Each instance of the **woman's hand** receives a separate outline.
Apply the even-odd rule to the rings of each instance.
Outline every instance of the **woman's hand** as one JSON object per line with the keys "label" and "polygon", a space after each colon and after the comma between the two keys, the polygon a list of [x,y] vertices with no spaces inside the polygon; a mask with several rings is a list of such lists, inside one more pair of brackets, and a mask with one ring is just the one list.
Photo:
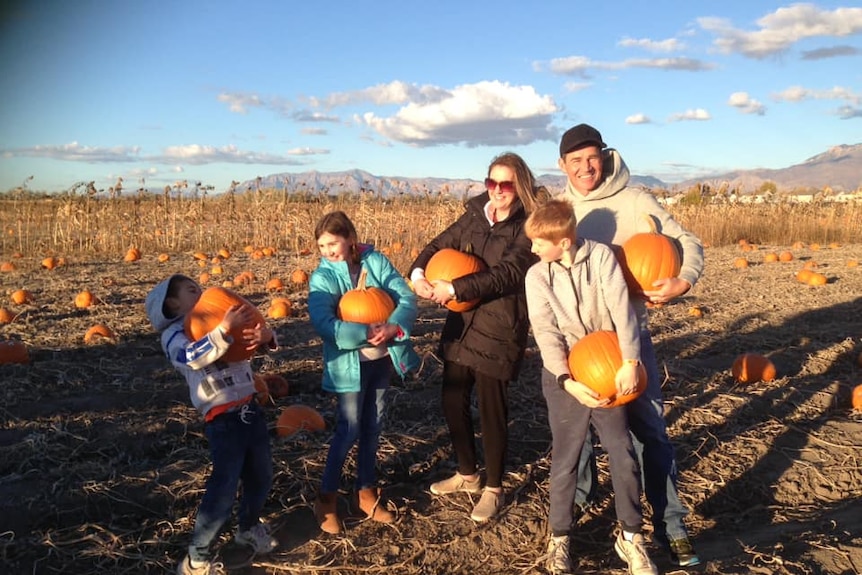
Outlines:
{"label": "woman's hand", "polygon": [[432,283],[433,292],[430,298],[437,303],[444,305],[450,301],[455,299],[451,293],[452,283],[444,280],[438,280]]}
{"label": "woman's hand", "polygon": [[431,299],[434,291],[432,284],[425,278],[421,278],[413,282],[413,288],[416,294],[420,297],[427,299]]}

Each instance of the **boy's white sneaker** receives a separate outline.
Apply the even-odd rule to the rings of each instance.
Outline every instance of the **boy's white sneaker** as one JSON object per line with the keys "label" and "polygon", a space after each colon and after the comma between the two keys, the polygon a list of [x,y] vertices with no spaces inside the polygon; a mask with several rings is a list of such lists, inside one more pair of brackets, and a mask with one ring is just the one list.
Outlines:
{"label": "boy's white sneaker", "polygon": [[549,540],[546,556],[545,569],[551,575],[571,575],[572,571],[572,565],[569,548],[570,544],[570,539],[568,535],[562,536],[551,536]]}
{"label": "boy's white sneaker", "polygon": [[227,575],[227,574],[222,563],[207,562],[202,565],[197,567],[193,567],[190,558],[187,554],[178,566],[176,571],[177,575]]}
{"label": "boy's white sneaker", "polygon": [[249,529],[244,531],[238,531],[234,538],[234,542],[249,546],[257,554],[265,554],[274,550],[278,545],[278,541],[270,534],[268,526],[264,523],[258,523]]}
{"label": "boy's white sneaker", "polygon": [[621,531],[616,538],[614,547],[619,557],[628,564],[628,571],[630,575],[658,575],[658,571],[655,565],[650,559],[645,548],[645,542],[642,534],[638,533],[634,535],[632,541],[627,541]]}

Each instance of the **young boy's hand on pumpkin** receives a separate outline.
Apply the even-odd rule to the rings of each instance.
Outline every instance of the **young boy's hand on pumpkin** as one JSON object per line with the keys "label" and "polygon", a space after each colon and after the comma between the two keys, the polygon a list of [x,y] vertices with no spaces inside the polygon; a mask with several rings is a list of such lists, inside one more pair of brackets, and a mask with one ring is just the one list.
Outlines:
{"label": "young boy's hand on pumpkin", "polygon": [[219,327],[226,333],[243,327],[249,324],[254,319],[253,311],[249,305],[243,304],[238,304],[230,307],[226,312]]}
{"label": "young boy's hand on pumpkin", "polygon": [[618,395],[629,395],[637,391],[638,376],[637,364],[626,362],[618,369],[615,375],[615,387]]}
{"label": "young boy's hand on pumpkin", "polygon": [[246,349],[251,350],[262,344],[269,344],[273,339],[274,335],[272,330],[267,325],[258,323],[253,327],[243,329],[243,342],[247,345]]}
{"label": "young boy's hand on pumpkin", "polygon": [[602,407],[610,402],[609,398],[601,398],[599,394],[581,382],[568,378],[564,384],[564,389],[578,401],[585,406],[592,409]]}

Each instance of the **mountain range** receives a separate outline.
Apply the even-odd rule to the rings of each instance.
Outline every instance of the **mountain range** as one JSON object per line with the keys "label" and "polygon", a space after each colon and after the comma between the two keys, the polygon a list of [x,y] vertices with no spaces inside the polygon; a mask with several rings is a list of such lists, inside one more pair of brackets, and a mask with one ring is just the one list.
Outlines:
{"label": "mountain range", "polygon": [[[835,192],[862,190],[862,143],[853,145],[839,145],[788,168],[740,170],[669,184],[651,176],[632,175],[631,184],[645,187],[652,190],[665,190],[671,193],[683,192],[698,184],[706,184],[715,189],[726,183],[729,189],[735,189],[747,194],[754,193],[765,181],[774,183],[778,192],[830,188]],[[407,194],[414,195],[466,197],[483,191],[483,183],[470,179],[452,179],[431,177],[411,178],[392,176],[377,176],[359,169],[349,171],[329,172],[310,171],[298,173],[278,173],[243,182],[237,186],[237,190],[258,189],[287,189],[290,193],[331,194],[369,192],[384,198]],[[553,191],[562,189],[565,184],[565,176],[547,174],[538,176],[538,182]]]}

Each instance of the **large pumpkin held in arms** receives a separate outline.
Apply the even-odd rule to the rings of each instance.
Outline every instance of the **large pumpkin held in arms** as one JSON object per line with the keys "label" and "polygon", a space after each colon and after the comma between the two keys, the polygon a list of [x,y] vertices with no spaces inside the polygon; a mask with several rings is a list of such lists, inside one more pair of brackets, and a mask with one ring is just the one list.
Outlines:
{"label": "large pumpkin held in arms", "polygon": [[644,218],[648,223],[650,228],[649,232],[635,234],[626,241],[616,253],[622,267],[630,293],[637,296],[642,296],[644,291],[650,291],[656,289],[653,285],[656,280],[677,277],[681,267],[681,259],[674,241],[670,238],[658,232],[653,217],[644,214]]}
{"label": "large pumpkin held in arms", "polygon": [[344,293],[338,302],[338,318],[344,321],[369,325],[379,323],[386,322],[395,308],[395,304],[387,292],[379,287],[366,287],[367,270],[363,268],[358,279],[357,287]]}
{"label": "large pumpkin held in arms", "polygon": [[[436,252],[427,263],[425,270],[425,278],[432,283],[441,280],[451,282],[455,279],[474,273],[486,270],[486,265],[482,260],[472,254],[449,248],[445,248]],[[479,299],[467,301],[450,300],[445,306],[452,311],[459,312],[467,311],[478,305]]]}
{"label": "large pumpkin held in arms", "polygon": [[617,397],[616,390],[615,377],[623,362],[617,334],[611,331],[596,331],[580,339],[571,349],[568,358],[568,366],[573,379],[584,384],[599,394],[601,398],[609,398],[613,401],[603,407],[613,407],[625,404],[635,399],[646,389],[647,379],[646,371],[643,365],[639,364],[637,370],[637,388],[634,393]]}
{"label": "large pumpkin held in arms", "polygon": [[229,289],[220,287],[212,287],[205,290],[193,308],[186,316],[184,322],[185,333],[191,340],[195,341],[202,338],[218,326],[222,321],[227,310],[233,306],[246,304],[250,306],[254,313],[252,321],[247,325],[232,329],[229,334],[233,339],[233,343],[222,357],[224,361],[233,362],[248,359],[254,354],[254,349],[248,350],[243,342],[242,333],[244,329],[253,327],[258,324],[264,325],[265,321],[262,315],[257,308],[239,295]]}

